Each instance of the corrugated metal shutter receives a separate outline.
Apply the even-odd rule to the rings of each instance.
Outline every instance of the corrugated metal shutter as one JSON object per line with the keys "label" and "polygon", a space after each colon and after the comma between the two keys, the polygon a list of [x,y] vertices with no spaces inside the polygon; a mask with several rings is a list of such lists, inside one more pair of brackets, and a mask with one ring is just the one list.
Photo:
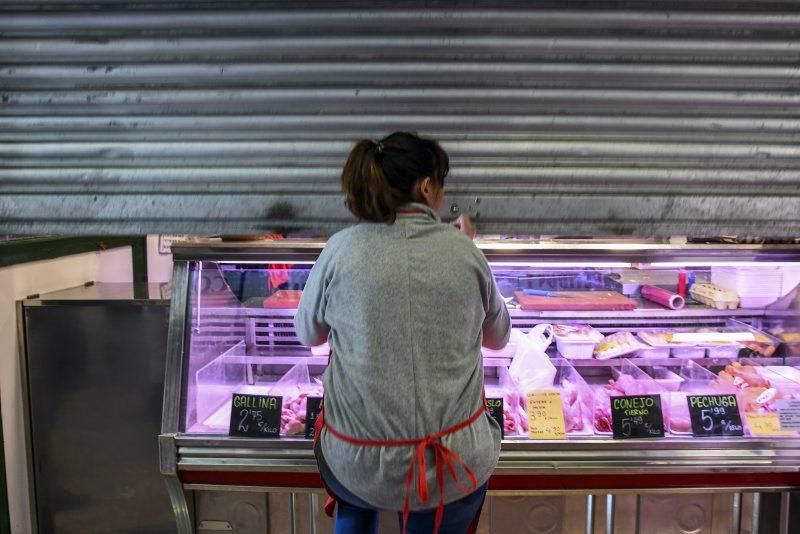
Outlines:
{"label": "corrugated metal shutter", "polygon": [[338,174],[351,142],[360,137],[377,137],[398,128],[440,138],[453,159],[448,199],[477,217],[484,230],[533,233],[755,233],[800,236],[800,12],[793,2],[715,2],[658,4],[658,11],[643,3],[522,3],[524,7],[438,2],[424,8],[375,2],[360,4],[244,2],[5,1],[0,9],[0,227],[7,232],[250,232],[285,227],[328,231],[349,221],[338,188]]}

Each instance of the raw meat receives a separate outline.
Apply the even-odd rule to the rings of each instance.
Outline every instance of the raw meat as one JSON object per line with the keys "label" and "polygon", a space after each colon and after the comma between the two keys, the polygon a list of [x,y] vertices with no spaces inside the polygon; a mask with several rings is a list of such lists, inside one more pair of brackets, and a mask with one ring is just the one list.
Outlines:
{"label": "raw meat", "polygon": [[597,431],[607,433],[612,431],[611,400],[611,396],[622,396],[656,394],[661,394],[660,386],[651,382],[644,380],[636,380],[631,375],[625,374],[620,374],[616,380],[610,379],[606,385],[596,391],[595,405],[593,414],[594,426]]}
{"label": "raw meat", "polygon": [[584,425],[583,418],[583,405],[579,395],[577,387],[567,379],[563,379],[561,386],[561,397],[565,423],[565,428],[566,432],[583,430]]}
{"label": "raw meat", "polygon": [[281,419],[281,435],[291,436],[304,433],[306,419],[307,397],[322,397],[324,391],[320,385],[308,391],[299,392],[297,395],[284,395]]}

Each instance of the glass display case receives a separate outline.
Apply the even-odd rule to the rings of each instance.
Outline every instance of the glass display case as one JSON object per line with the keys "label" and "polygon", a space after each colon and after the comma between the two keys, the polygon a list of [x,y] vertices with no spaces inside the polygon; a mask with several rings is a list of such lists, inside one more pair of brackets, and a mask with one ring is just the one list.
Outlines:
{"label": "glass display case", "polygon": [[[800,434],[790,420],[791,410],[800,408],[800,247],[748,245],[675,245],[653,242],[563,242],[497,238],[476,243],[487,258],[511,315],[514,330],[510,344],[500,351],[483,350],[487,398],[502,399],[504,437],[499,465],[489,484],[492,495],[519,494],[607,495],[606,521],[614,521],[614,494],[634,492],[704,492],[781,491],[800,486]],[[293,318],[306,280],[324,242],[292,241],[234,244],[210,241],[174,247],[175,264],[161,449],[162,473],[166,476],[180,526],[191,528],[184,490],[222,488],[256,491],[316,491],[321,488],[309,439],[305,438],[308,399],[321,396],[328,347],[302,347],[294,331]],[[279,438],[230,437],[233,394],[276,395],[282,398]],[[695,437],[687,398],[698,396],[736,397],[741,425],[724,421],[729,431],[714,437]],[[648,439],[625,439],[611,406],[638,395],[657,399],[664,430]],[[525,399],[540,389],[559,392],[564,435],[559,439],[533,439],[536,420]],[[542,384],[523,384],[513,363],[524,350],[543,350],[554,368]],[[593,517],[593,497],[587,499],[586,518]],[[724,513],[738,514],[735,497]]]}

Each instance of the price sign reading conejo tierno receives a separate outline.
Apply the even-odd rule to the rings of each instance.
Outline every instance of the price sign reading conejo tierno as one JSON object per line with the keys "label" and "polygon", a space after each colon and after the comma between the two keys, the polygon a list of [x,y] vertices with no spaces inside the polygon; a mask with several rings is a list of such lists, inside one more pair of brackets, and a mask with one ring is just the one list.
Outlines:
{"label": "price sign reading conejo tierno", "polygon": [[490,415],[498,424],[500,426],[502,439],[504,439],[504,402],[502,398],[486,398],[486,406]]}
{"label": "price sign reading conejo tierno", "polygon": [[306,403],[305,438],[310,439],[314,439],[315,434],[315,425],[318,417],[323,405],[323,397],[306,397]]}
{"label": "price sign reading conejo tierno", "polygon": [[642,395],[638,396],[625,396],[611,397],[611,408],[613,436],[615,439],[648,438],[664,437],[664,426],[660,395]]}
{"label": "price sign reading conejo tierno", "polygon": [[280,428],[282,405],[282,396],[264,396],[245,394],[233,394],[229,432],[229,436],[250,437],[278,438],[280,434]]}
{"label": "price sign reading conejo tierno", "polygon": [[693,435],[699,437],[708,437],[743,436],[743,426],[737,400],[735,395],[688,395],[687,399],[690,415]]}

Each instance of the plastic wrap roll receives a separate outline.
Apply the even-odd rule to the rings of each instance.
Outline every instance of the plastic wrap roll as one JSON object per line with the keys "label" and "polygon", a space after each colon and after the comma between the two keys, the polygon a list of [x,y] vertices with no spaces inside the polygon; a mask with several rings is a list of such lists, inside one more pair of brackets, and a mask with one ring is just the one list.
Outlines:
{"label": "plastic wrap roll", "polygon": [[641,289],[641,293],[644,298],[651,301],[671,309],[676,310],[682,309],[685,304],[685,299],[679,295],[673,292],[656,286],[648,285],[644,285]]}

